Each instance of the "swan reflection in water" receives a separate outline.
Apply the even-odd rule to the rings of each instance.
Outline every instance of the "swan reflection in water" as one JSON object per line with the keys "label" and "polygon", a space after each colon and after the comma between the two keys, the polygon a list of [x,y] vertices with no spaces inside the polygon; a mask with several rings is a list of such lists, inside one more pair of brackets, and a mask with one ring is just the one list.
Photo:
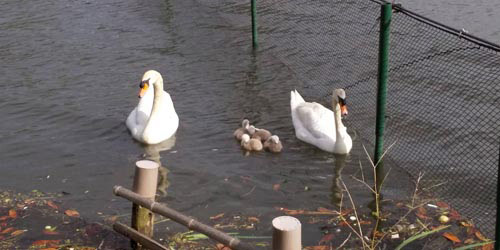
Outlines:
{"label": "swan reflection in water", "polygon": [[161,157],[160,152],[169,150],[175,146],[176,137],[175,135],[170,138],[158,144],[150,145],[144,145],[145,152],[144,159],[153,161],[159,164],[158,182],[157,191],[157,195],[164,197],[167,195],[167,190],[169,183],[167,178],[168,170],[166,166],[161,163]]}
{"label": "swan reflection in water", "polygon": [[332,180],[332,184],[331,191],[332,191],[331,198],[332,204],[336,206],[338,209],[341,205],[342,195],[343,191],[343,187],[341,177],[341,172],[344,167],[345,167],[347,156],[346,154],[334,154],[335,158],[334,171]]}

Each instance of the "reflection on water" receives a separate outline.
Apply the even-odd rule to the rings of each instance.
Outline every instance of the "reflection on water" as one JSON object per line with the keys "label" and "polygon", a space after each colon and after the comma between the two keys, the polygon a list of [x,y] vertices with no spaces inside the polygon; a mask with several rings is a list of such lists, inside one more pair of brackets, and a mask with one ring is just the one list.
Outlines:
{"label": "reflection on water", "polygon": [[341,173],[346,164],[346,161],[347,155],[334,154],[335,159],[334,164],[334,169],[333,173],[331,191],[332,191],[331,196],[331,200],[333,205],[334,205],[338,208],[340,208],[342,200],[343,191],[342,178]]}
{"label": "reflection on water", "polygon": [[175,135],[170,138],[158,144],[152,145],[144,145],[145,154],[143,155],[144,159],[150,160],[159,163],[158,183],[157,190],[159,196],[164,197],[167,195],[167,189],[169,185],[168,178],[167,179],[168,172],[168,168],[162,164],[160,152],[167,151],[171,149],[175,146],[176,137]]}

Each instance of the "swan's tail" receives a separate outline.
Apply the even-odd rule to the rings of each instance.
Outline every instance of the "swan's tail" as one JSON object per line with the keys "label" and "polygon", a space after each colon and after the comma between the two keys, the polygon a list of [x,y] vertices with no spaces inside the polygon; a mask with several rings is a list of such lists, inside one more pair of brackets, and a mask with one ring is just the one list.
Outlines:
{"label": "swan's tail", "polygon": [[290,104],[291,110],[293,110],[300,104],[305,102],[305,101],[299,93],[295,90],[294,90],[292,91],[291,92],[291,97]]}

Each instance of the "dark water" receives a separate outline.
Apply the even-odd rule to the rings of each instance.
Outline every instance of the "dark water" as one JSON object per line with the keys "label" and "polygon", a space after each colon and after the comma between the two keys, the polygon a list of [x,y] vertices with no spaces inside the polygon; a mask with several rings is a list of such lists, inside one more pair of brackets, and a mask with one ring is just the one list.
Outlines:
{"label": "dark water", "polygon": [[422,1],[401,0],[403,1],[395,1],[402,3],[405,7],[432,19],[459,29],[465,29],[471,34],[488,40],[497,44],[500,44],[500,28],[497,24],[499,23],[500,19],[498,15],[498,10],[500,7],[500,2],[493,0],[470,1],[464,0],[452,1],[454,0]]}
{"label": "dark water", "polygon": [[[54,193],[65,192],[64,200],[89,220],[99,220],[99,211],[108,214],[126,214],[130,212],[130,203],[114,197],[111,192],[113,185],[131,186],[134,162],[145,157],[160,160],[162,165],[161,199],[174,208],[205,221],[211,216],[222,212],[258,216],[263,219],[257,229],[249,234],[270,235],[270,219],[281,214],[274,207],[297,209],[336,208],[340,172],[359,203],[363,207],[372,200],[371,195],[363,185],[347,177],[359,173],[361,164],[368,179],[372,171],[362,147],[363,140],[350,131],[355,138],[353,152],[344,162],[295,139],[289,111],[289,91],[300,84],[287,66],[267,53],[252,54],[247,26],[231,25],[213,9],[194,1],[151,1],[146,4],[127,0],[83,1],[49,0],[44,2],[22,1],[7,1],[1,5],[0,30],[1,85],[3,94],[0,101],[1,188],[25,192],[35,189]],[[161,71],[165,79],[165,90],[171,94],[180,120],[180,126],[175,138],[164,145],[146,147],[132,140],[124,124],[126,117],[137,103],[138,81],[147,68]],[[277,155],[259,153],[245,156],[232,137],[232,132],[244,117],[280,136],[285,146],[284,152]],[[386,185],[387,198],[405,199],[411,188],[407,175],[393,169]],[[304,225],[304,245],[316,244],[321,236],[316,225]],[[273,191],[273,184],[282,184],[279,191]],[[156,228],[165,231],[170,224]]]}

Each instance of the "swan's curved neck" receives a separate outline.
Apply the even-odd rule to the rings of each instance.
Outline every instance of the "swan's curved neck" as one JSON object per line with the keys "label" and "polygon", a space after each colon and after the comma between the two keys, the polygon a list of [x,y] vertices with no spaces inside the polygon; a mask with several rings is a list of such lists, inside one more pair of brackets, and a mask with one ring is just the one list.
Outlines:
{"label": "swan's curved neck", "polygon": [[159,103],[161,96],[163,92],[163,80],[160,78],[153,84],[154,96],[152,110],[150,115],[150,119],[154,114],[156,114],[160,106]]}
{"label": "swan's curved neck", "polygon": [[336,130],[337,134],[342,132],[345,131],[345,127],[342,122],[341,115],[341,111],[340,106],[338,102],[333,102],[333,107],[335,123]]}
{"label": "swan's curved neck", "polygon": [[154,97],[151,111],[146,127],[147,128],[150,123],[154,120],[159,112],[160,108],[160,100],[163,93],[163,81],[161,78],[156,81],[156,82],[153,83],[153,88],[154,94],[153,92]]}

